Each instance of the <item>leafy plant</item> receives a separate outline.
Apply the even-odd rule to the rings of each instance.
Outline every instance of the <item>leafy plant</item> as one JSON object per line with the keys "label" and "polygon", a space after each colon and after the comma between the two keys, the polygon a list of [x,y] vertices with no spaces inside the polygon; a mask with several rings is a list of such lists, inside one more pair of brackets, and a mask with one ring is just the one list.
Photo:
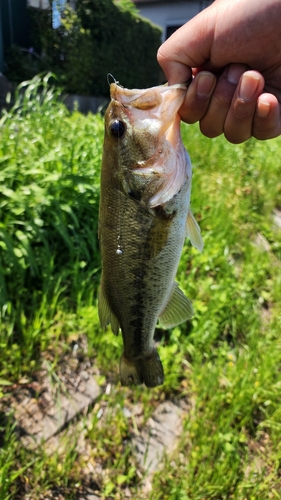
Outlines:
{"label": "leafy plant", "polygon": [[52,29],[52,9],[40,9],[30,8],[30,13],[33,29],[34,50],[27,52],[17,47],[12,47],[6,55],[8,67],[7,76],[17,82],[32,77],[38,72],[46,70],[54,72],[58,77],[61,84],[67,92],[85,95],[101,95],[108,96],[108,86],[106,76],[110,72],[127,87],[149,87],[158,83],[159,75],[159,69],[156,59],[156,53],[161,41],[161,33],[160,29],[138,15],[134,5],[128,0],[114,3],[113,0],[79,0],[76,4],[76,12],[67,4],[63,10],[61,18],[61,24],[57,29]]}
{"label": "leafy plant", "polygon": [[[32,317],[43,308],[46,313],[54,314],[58,297],[67,299],[68,304],[75,305],[81,298],[80,286],[86,280],[88,284],[88,294],[94,294],[93,284],[99,267],[97,232],[99,193],[99,178],[102,122],[100,118],[89,116],[84,128],[80,127],[81,115],[70,115],[59,99],[59,92],[49,86],[49,76],[42,79],[35,77],[28,85],[24,83],[20,86],[15,104],[11,112],[3,115],[1,122],[0,180],[2,187],[0,197],[0,304],[2,327],[12,342],[18,342]],[[12,332],[9,326],[11,319],[14,325]]]}

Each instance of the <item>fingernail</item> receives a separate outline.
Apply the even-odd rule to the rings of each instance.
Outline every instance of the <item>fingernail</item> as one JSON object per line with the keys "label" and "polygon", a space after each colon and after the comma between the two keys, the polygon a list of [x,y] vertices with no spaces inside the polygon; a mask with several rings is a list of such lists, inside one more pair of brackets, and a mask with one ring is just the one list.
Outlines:
{"label": "fingernail", "polygon": [[197,80],[196,92],[199,97],[209,97],[214,87],[215,83],[215,79],[214,75],[202,72],[198,74],[196,78]]}
{"label": "fingernail", "polygon": [[249,75],[245,74],[242,77],[239,90],[239,96],[243,101],[247,101],[251,100],[254,96],[258,87],[259,83],[259,78],[253,75]]}
{"label": "fingernail", "polygon": [[269,114],[271,109],[270,103],[266,102],[261,99],[258,102],[257,111],[257,115],[262,118],[266,118]]}
{"label": "fingernail", "polygon": [[243,69],[241,69],[241,65],[239,66],[238,66],[233,65],[229,67],[227,73],[227,78],[229,82],[233,84],[237,84],[238,83],[243,72]]}

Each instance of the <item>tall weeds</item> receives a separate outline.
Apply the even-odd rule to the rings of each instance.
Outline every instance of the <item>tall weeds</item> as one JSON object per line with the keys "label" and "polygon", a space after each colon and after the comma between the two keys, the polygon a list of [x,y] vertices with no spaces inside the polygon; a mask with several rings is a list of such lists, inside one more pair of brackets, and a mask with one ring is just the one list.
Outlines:
{"label": "tall weeds", "polygon": [[60,101],[58,91],[50,86],[50,74],[43,78],[37,77],[19,87],[14,105],[10,111],[3,114],[0,123],[0,301],[1,333],[11,338],[11,342],[17,342],[39,311],[44,318],[53,316],[58,300],[75,308],[78,301],[87,300],[95,293],[95,276],[99,269],[99,259],[97,233],[102,120],[97,116],[82,117],[79,113],[71,115]]}

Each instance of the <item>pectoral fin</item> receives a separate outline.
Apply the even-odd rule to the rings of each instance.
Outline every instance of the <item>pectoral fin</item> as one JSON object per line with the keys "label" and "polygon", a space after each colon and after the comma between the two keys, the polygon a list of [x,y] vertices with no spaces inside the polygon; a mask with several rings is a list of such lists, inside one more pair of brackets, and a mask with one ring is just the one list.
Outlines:
{"label": "pectoral fin", "polygon": [[202,252],[204,244],[203,241],[200,228],[191,211],[189,210],[186,222],[186,237],[189,237],[192,245],[196,248],[201,252]]}
{"label": "pectoral fin", "polygon": [[111,310],[105,295],[104,292],[103,279],[101,279],[101,283],[98,295],[98,312],[101,325],[101,326],[104,330],[110,323],[113,334],[118,335],[119,330],[120,326],[117,318],[113,312]]}
{"label": "pectoral fin", "polygon": [[161,325],[165,328],[171,328],[191,318],[194,314],[193,309],[191,302],[178,287],[178,283],[174,283],[173,289],[169,300],[165,308],[159,317]]}

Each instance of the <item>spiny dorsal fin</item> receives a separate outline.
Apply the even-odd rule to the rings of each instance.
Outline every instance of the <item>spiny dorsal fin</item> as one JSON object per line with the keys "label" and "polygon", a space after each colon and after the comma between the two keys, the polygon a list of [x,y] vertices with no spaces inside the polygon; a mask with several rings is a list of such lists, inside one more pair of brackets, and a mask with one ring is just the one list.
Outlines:
{"label": "spiny dorsal fin", "polygon": [[113,334],[118,335],[119,330],[120,326],[117,318],[113,312],[111,310],[108,303],[103,290],[103,280],[101,277],[101,283],[98,295],[98,313],[101,325],[101,326],[104,330],[110,323]]}
{"label": "spiny dorsal fin", "polygon": [[203,241],[200,228],[191,211],[189,210],[186,222],[186,237],[189,237],[192,245],[196,248],[201,252],[202,252],[204,244]]}
{"label": "spiny dorsal fin", "polygon": [[161,325],[165,328],[171,328],[191,318],[194,314],[191,302],[178,287],[178,283],[174,283],[173,289],[168,302],[165,308],[159,317]]}

